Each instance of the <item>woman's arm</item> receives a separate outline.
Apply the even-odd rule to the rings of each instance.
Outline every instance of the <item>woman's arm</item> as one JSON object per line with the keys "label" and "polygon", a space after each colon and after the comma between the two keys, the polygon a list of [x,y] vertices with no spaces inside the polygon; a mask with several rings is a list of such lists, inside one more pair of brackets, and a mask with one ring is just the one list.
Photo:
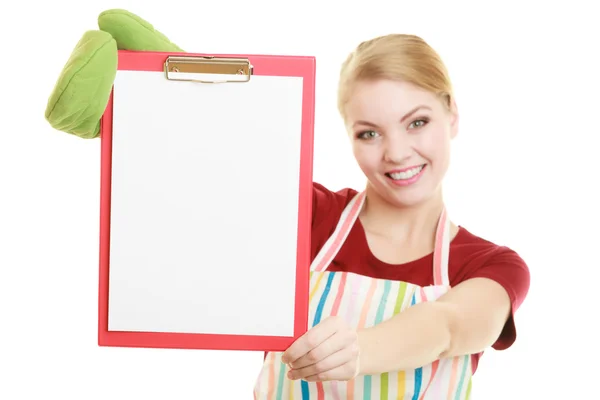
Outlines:
{"label": "woman's arm", "polygon": [[501,349],[508,348],[515,339],[514,314],[524,300],[529,290],[530,275],[526,264],[515,252],[505,251],[484,267],[467,272],[468,277],[435,301],[420,303],[410,307],[391,318],[375,326],[357,331],[349,327],[343,319],[338,317],[328,317],[312,328],[290,346],[283,355],[282,361],[290,365],[290,378],[310,381],[349,380],[359,374],[373,374],[418,368],[439,359],[453,356],[479,353],[490,346]]}
{"label": "woman's arm", "polygon": [[474,278],[461,283],[442,296],[437,301],[421,303],[411,307],[382,323],[358,332],[358,341],[360,352],[358,374],[374,374],[392,371],[418,368],[441,358],[478,353],[492,345],[499,336],[510,314],[511,308],[510,299],[505,289],[495,281],[485,278]]}

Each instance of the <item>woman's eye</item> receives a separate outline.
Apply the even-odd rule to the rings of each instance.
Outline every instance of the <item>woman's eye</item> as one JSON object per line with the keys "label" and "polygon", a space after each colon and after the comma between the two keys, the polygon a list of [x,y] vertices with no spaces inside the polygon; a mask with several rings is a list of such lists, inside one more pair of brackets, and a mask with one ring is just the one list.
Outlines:
{"label": "woman's eye", "polygon": [[410,125],[409,128],[418,128],[424,126],[428,121],[425,119],[414,120]]}
{"label": "woman's eye", "polygon": [[363,131],[365,132],[361,132],[358,136],[360,138],[369,139],[373,138],[377,136],[377,133],[374,131]]}

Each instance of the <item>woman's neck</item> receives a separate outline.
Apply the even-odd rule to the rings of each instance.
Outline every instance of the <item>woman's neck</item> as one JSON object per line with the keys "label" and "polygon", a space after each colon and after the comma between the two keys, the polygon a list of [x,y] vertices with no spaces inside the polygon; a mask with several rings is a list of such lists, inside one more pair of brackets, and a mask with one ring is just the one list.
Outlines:
{"label": "woman's neck", "polygon": [[391,204],[376,193],[372,188],[368,185],[366,201],[360,216],[361,223],[369,233],[388,238],[398,243],[403,243],[409,246],[433,246],[436,230],[441,213],[444,207],[444,203],[441,189],[433,196],[423,203],[414,206],[400,207]]}

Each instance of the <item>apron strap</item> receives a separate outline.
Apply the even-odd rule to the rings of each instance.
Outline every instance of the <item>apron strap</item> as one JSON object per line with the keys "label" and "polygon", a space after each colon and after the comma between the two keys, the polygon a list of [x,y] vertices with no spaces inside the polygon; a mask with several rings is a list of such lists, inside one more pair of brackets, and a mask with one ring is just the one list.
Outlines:
{"label": "apron strap", "polygon": [[366,193],[363,191],[353,197],[342,213],[334,232],[329,238],[311,264],[311,271],[323,271],[329,266],[342,246],[345,240],[352,228],[364,204]]}
{"label": "apron strap", "polygon": [[434,285],[439,286],[450,286],[448,268],[449,261],[450,227],[450,221],[446,209],[444,207],[439,219],[436,231],[433,266]]}

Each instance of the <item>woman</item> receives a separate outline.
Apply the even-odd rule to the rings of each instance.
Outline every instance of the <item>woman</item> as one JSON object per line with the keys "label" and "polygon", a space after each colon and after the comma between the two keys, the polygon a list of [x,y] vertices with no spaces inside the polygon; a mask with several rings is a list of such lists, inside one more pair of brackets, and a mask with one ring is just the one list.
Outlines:
{"label": "woman", "polygon": [[437,53],[420,37],[396,34],[376,38],[359,45],[342,66],[339,88],[339,110],[346,126],[356,160],[368,181],[364,193],[349,189],[333,192],[318,184],[314,185],[310,311],[309,318],[312,328],[284,352],[268,354],[255,388],[255,399],[344,399],[348,398],[469,399],[471,377],[485,348],[507,349],[515,340],[514,314],[526,296],[529,286],[529,271],[523,260],[511,249],[493,244],[452,223],[446,214],[442,192],[442,182],[449,164],[451,141],[458,132],[458,115],[447,71]]}
{"label": "woman", "polygon": [[[435,51],[415,35],[389,35],[362,43],[343,65],[339,89],[339,108],[347,128],[356,160],[369,182],[361,193],[349,189],[333,192],[320,185],[314,184],[310,308],[311,329],[282,353],[268,353],[253,394],[258,399],[345,399],[349,398],[468,399],[473,375],[483,351],[490,346],[499,350],[508,348],[515,340],[514,314],[529,291],[529,268],[513,250],[491,243],[452,223],[445,213],[441,184],[449,163],[450,145],[458,130],[458,114],[447,72]],[[99,16],[100,31],[86,31],[62,72],[49,99],[45,117],[54,128],[82,138],[98,138],[98,122],[105,109],[116,71],[117,48],[132,50],[182,51],[140,17],[123,10],[107,10]]]}

